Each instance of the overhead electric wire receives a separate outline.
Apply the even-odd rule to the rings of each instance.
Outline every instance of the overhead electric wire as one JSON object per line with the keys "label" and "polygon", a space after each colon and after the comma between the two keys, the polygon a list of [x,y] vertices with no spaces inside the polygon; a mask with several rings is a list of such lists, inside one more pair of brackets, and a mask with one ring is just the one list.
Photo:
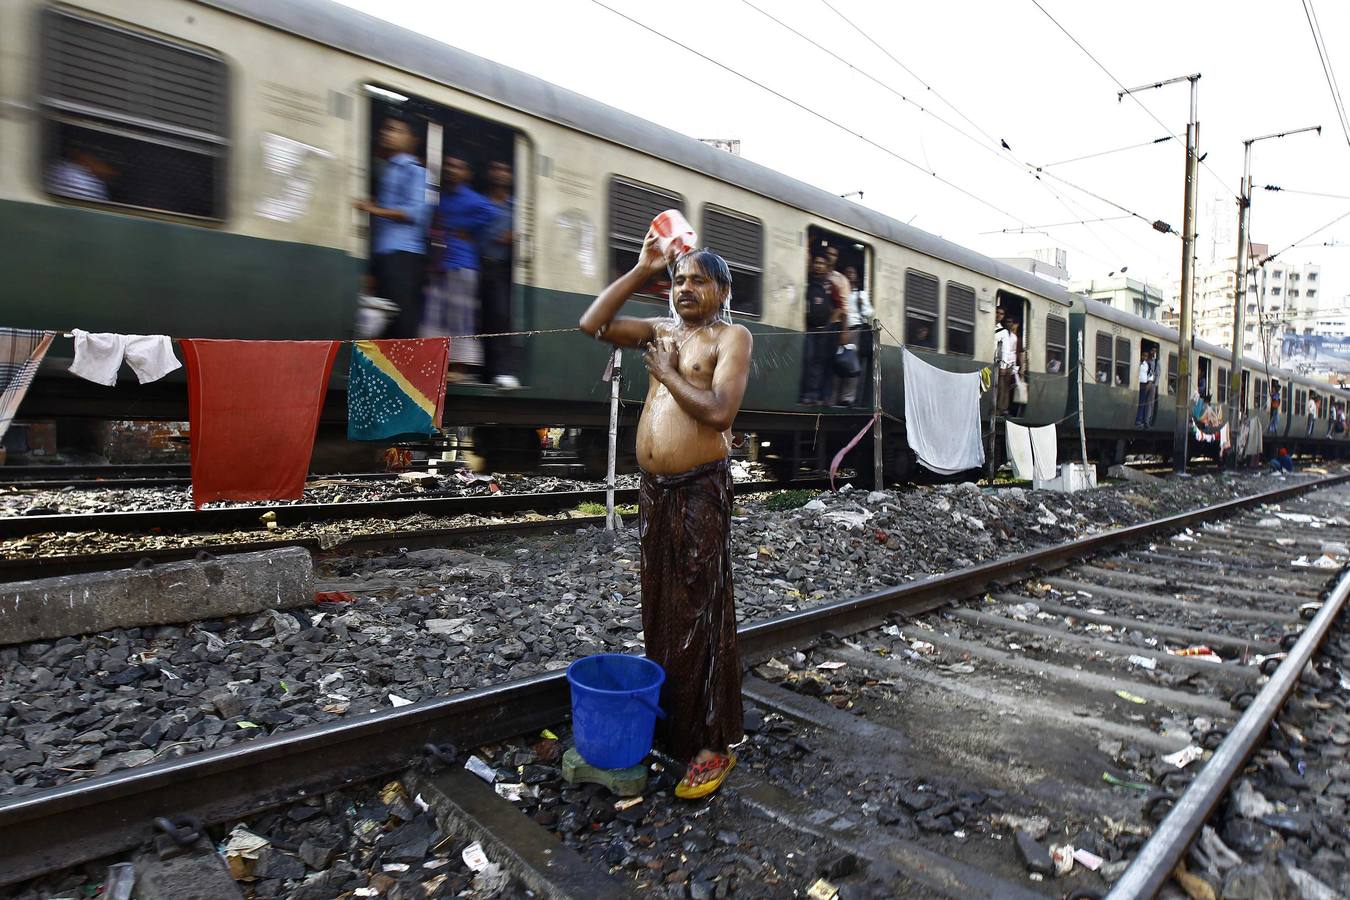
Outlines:
{"label": "overhead electric wire", "polygon": [[840,130],[846,132],[899,161],[931,177],[950,188],[998,213],[1022,224],[1029,224],[1020,218],[937,173],[909,159],[898,152],[779,91],[686,44],[599,0],[590,0],[594,4],[658,37],[687,51],[739,78],[765,91]]}
{"label": "overhead electric wire", "polygon": [[[851,28],[879,50],[907,74],[912,77],[990,141],[987,145],[929,111],[931,115],[999,158],[1015,165],[1047,189],[1051,195],[1073,215],[1079,214],[1068,208],[1063,197],[1038,175],[1044,167],[1039,167],[1017,158],[1005,141],[996,139],[976,122],[938,92],[935,88],[827,0],[820,1]],[[841,57],[745,0],[741,1],[745,3],[870,79],[881,83],[877,79]],[[1066,186],[1102,200],[1117,209],[1123,210],[1153,227],[1155,221],[1126,208],[1121,204],[1106,200],[1098,194],[1059,176],[1053,176]],[[1153,250],[1144,247],[1114,226],[1109,226],[1117,233],[1145,251],[1157,261],[1161,259]],[[1119,251],[1111,248],[1089,227],[1089,232],[1108,252],[1111,257],[1120,257]],[[1170,139],[1163,138],[1151,143],[1157,143]],[[1071,249],[1076,249],[1064,242]]]}
{"label": "overhead electric wire", "polygon": [[1296,247],[1322,231],[1327,229],[1350,217],[1350,210],[1348,210],[1335,218],[1275,252],[1269,254],[1262,258],[1261,264],[1268,262],[1285,252]]}
{"label": "overhead electric wire", "polygon": [[[918,109],[994,156],[1026,173],[1034,174],[1029,165],[1018,160],[1010,152],[1007,156],[977,138],[871,74],[749,0],[741,0],[742,4],[750,8],[837,61]],[[926,82],[878,44],[872,41],[907,72],[983,134],[988,135],[980,126],[942,97]],[[1108,259],[1120,257],[1119,251],[1110,248],[1097,236],[1098,241],[1107,251]],[[1094,255],[1059,238],[1064,246],[1088,257]],[[858,27],[836,10],[837,14],[856,29]],[[1051,189],[1051,194],[1063,204],[1063,200]],[[1066,206],[1071,216],[1076,214]]]}
{"label": "overhead electric wire", "polygon": [[[1117,216],[1075,220],[1027,227],[1036,230],[1047,228],[1075,226],[1112,221],[1131,218],[1125,214]],[[981,232],[979,234],[984,235],[1006,233],[1015,233],[1025,230],[1022,228],[1007,228],[998,230]]]}
{"label": "overhead electric wire", "polygon": [[828,0],[820,0],[823,4],[861,36],[894,62],[899,67],[922,85],[927,90],[988,139],[991,145],[1002,145],[1001,141],[995,138],[962,112],[955,104],[948,100],[909,67],[846,16]]}
{"label": "overhead electric wire", "polygon": [[1329,56],[1312,0],[1302,0],[1305,13],[1314,41],[1339,121],[1348,144],[1350,144],[1350,123],[1336,77]]}
{"label": "overhead electric wire", "polygon": [[1155,145],[1167,142],[1175,138],[1175,135],[1169,135],[1149,141],[1134,144],[1084,155],[1054,162],[1043,164],[1038,168],[1042,169],[1084,161],[1131,150]]}
{"label": "overhead electric wire", "polygon": [[[1100,69],[1119,87],[1122,93],[1128,96],[1157,123],[1169,132],[1171,139],[1180,141],[1179,137],[1171,134],[1170,128],[1102,63],[1037,0],[1029,0]],[[1197,161],[1203,166],[1223,184],[1223,180],[1202,158]],[[1241,199],[1237,194],[1229,190],[1235,199]]]}
{"label": "overhead electric wire", "polygon": [[1291,189],[1276,185],[1263,185],[1262,188],[1267,191],[1331,199],[1346,200],[1350,200],[1350,195],[1346,195]]}

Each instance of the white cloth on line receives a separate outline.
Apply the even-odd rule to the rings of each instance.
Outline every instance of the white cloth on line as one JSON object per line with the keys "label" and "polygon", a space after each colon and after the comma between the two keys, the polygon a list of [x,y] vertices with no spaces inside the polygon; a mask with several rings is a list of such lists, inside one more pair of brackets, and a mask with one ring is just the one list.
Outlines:
{"label": "white cloth on line", "polygon": [[1005,442],[1015,478],[1019,480],[1033,480],[1048,481],[1057,477],[1057,427],[1053,424],[1036,427],[1028,427],[1005,421]]}
{"label": "white cloth on line", "polygon": [[163,335],[126,335],[111,333],[92,333],[75,328],[72,333],[74,338],[75,354],[69,371],[85,379],[107,386],[115,385],[119,369],[124,359],[132,369],[141,384],[152,382],[181,367],[173,351],[170,338]]}
{"label": "white cloth on line", "polygon": [[1011,463],[1015,479],[1028,481],[1033,479],[1034,460],[1031,437],[1029,428],[1010,421],[1005,421],[1005,443],[1007,455]]}
{"label": "white cloth on line", "polygon": [[1029,435],[1034,462],[1033,475],[1035,480],[1047,481],[1056,478],[1058,474],[1057,459],[1057,425],[1053,424],[1030,428]]}
{"label": "white cloth on line", "polygon": [[923,466],[941,474],[952,474],[980,467],[985,459],[982,442],[980,414],[981,377],[979,372],[955,373],[932,366],[905,349],[903,353],[906,430],[908,442]]}

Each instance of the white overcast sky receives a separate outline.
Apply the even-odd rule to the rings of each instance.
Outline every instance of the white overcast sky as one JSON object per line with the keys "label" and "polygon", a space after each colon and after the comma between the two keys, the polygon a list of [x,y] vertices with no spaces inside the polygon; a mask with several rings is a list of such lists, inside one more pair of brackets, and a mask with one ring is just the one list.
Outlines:
{"label": "white overcast sky", "polygon": [[[1011,256],[1050,245],[1065,248],[1072,277],[1088,279],[1128,265],[1130,274],[1168,285],[1179,271],[1180,239],[1158,234],[1136,218],[1017,235],[999,231],[1125,214],[1063,183],[1027,175],[1024,163],[1042,165],[1184,132],[1189,96],[1184,82],[1138,95],[1157,120],[1133,101],[1116,102],[1117,85],[1030,0],[951,0],[941,3],[822,0],[685,0],[677,3],[601,0],[607,5],[840,123],[839,129],[589,0],[341,0],[350,6],[698,138],[739,138],[744,157],[836,193],[863,190],[865,205],[992,256]],[[1127,87],[1199,71],[1200,146],[1209,168],[1201,168],[1197,244],[1203,262],[1219,234],[1218,256],[1232,255],[1243,139],[1320,123],[1324,132],[1264,142],[1254,147],[1252,239],[1279,249],[1350,209],[1350,144],[1341,129],[1301,0],[1139,0],[1125,5],[1091,0],[1039,0],[1046,10]],[[1147,217],[1181,227],[1184,148],[1171,141],[1046,170]],[[1335,73],[1350,90],[1350,1],[1314,0]],[[1282,259],[1323,265],[1323,297],[1339,302],[1350,290],[1350,245],[1290,250]],[[1350,217],[1311,240],[1350,244]],[[850,62],[847,66],[754,9],[764,10]],[[1343,196],[1335,199],[1263,191],[1263,184]],[[982,203],[938,182],[928,170],[978,197]],[[853,21],[883,52],[843,19]]]}

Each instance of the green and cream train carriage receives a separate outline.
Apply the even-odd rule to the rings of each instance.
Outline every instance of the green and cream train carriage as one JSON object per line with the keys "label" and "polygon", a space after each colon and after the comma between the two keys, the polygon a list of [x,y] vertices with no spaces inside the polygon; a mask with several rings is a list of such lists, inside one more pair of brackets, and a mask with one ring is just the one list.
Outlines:
{"label": "green and cream train carriage", "polygon": [[[1030,380],[1029,424],[1057,421],[1077,403],[1068,378],[1076,323],[1093,334],[1094,309],[1052,284],[755,164],[513,70],[323,0],[71,0],[10,0],[0,5],[0,266],[0,325],[254,339],[346,338],[352,335],[369,248],[368,222],[351,204],[371,194],[376,168],[373,129],[390,108],[418,123],[434,194],[443,151],[467,157],[481,173],[490,160],[514,164],[513,300],[518,328],[542,333],[518,338],[525,389],[505,395],[482,387],[451,386],[445,424],[474,426],[478,447],[491,459],[537,454],[532,427],[557,423],[583,427],[582,451],[595,451],[605,417],[604,348],[566,330],[606,281],[631,263],[650,217],[664,208],[678,207],[733,268],[736,317],[756,333],[755,367],[738,429],[757,433],[763,458],[782,474],[821,458],[865,421],[856,411],[807,409],[797,404],[807,256],[827,242],[862,273],[880,320],[887,460],[891,476],[907,475],[913,461],[905,446],[900,343],[946,369],[976,370],[992,357],[995,306],[1023,322]],[[22,410],[26,417],[186,417],[182,380],[102,389],[65,374],[70,342],[59,340]],[[1129,385],[1092,386],[1089,424],[1102,447],[1130,430]],[[72,191],[53,175],[72,159],[105,176],[105,191]],[[645,392],[645,372],[630,355],[623,394],[636,402]],[[328,427],[339,430],[345,409],[339,374],[324,416]],[[1098,387],[1116,399],[1097,408]],[[665,299],[652,297],[651,314],[662,313]]]}

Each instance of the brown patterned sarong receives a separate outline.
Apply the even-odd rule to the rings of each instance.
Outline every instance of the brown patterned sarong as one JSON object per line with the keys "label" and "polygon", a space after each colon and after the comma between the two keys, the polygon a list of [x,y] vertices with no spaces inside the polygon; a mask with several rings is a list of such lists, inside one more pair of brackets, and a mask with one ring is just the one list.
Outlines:
{"label": "brown patterned sarong", "polygon": [[734,610],[730,524],[733,502],[732,479],[726,458],[673,476],[642,474],[639,519],[641,550],[642,615],[647,656],[662,666],[666,674],[661,701],[667,717],[660,731],[668,751],[679,760],[690,760],[704,747],[721,753],[742,738],[741,668],[736,645],[736,619]]}

